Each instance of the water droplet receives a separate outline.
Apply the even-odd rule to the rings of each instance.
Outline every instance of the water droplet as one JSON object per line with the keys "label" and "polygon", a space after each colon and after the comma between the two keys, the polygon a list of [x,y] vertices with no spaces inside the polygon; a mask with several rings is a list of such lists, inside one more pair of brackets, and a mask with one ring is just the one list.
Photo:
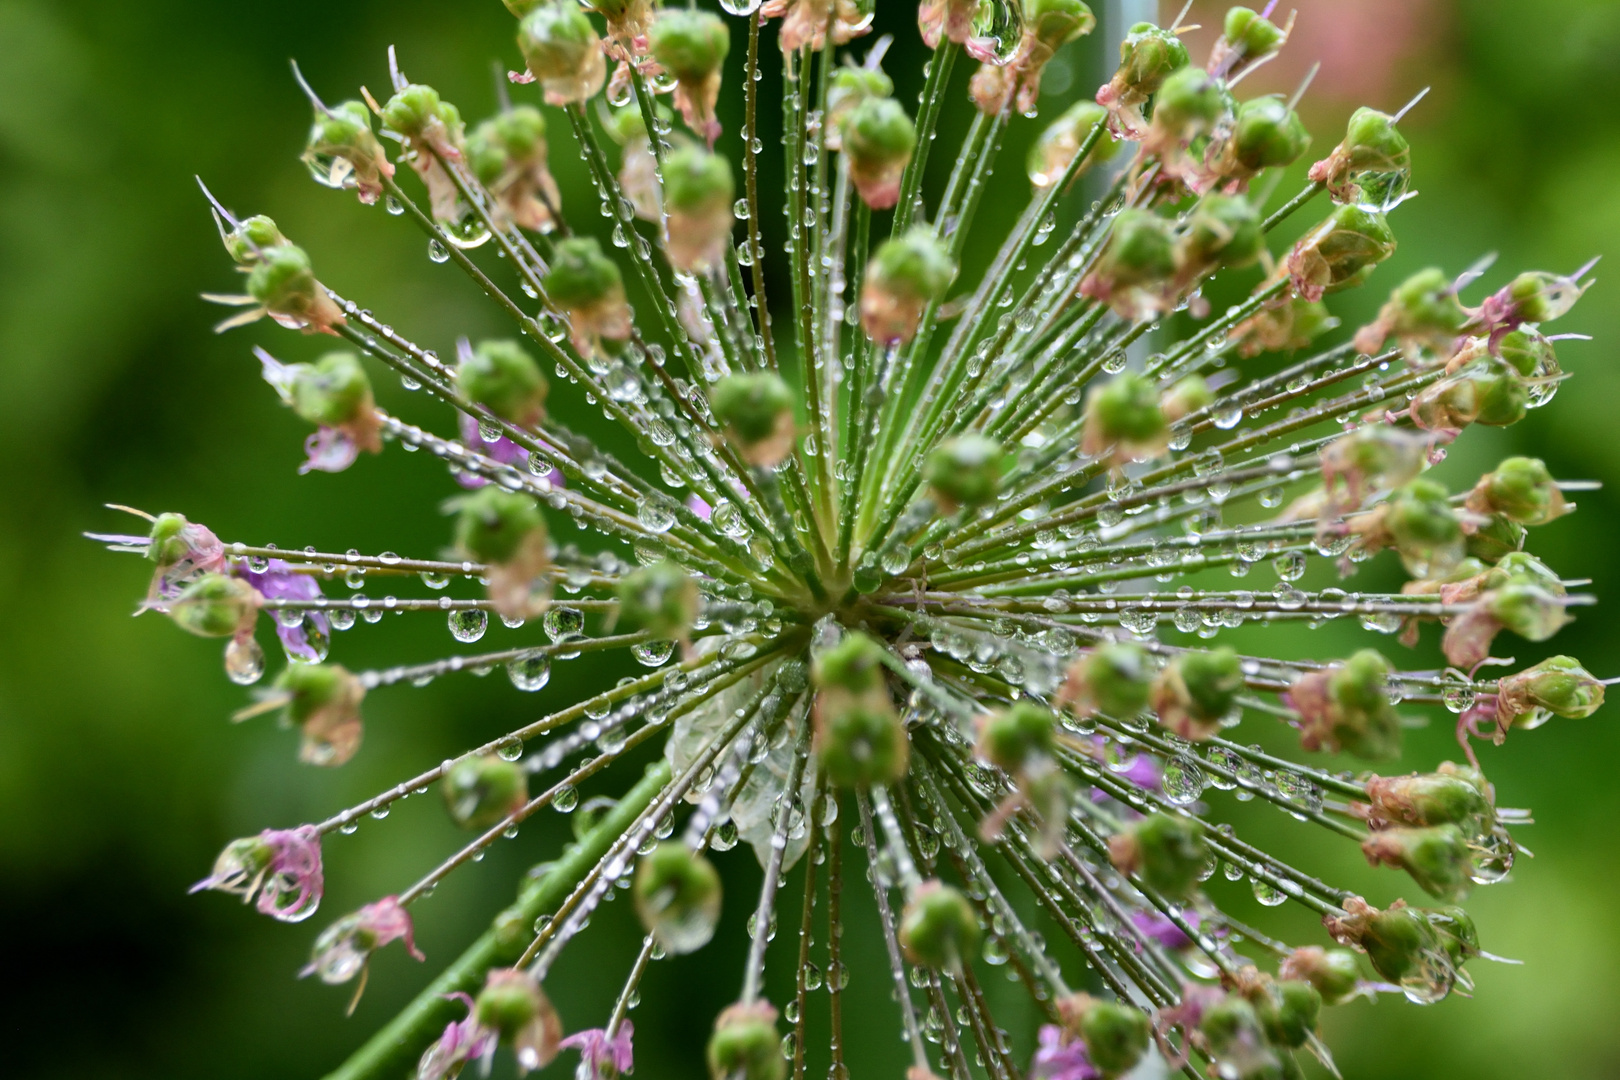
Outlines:
{"label": "water droplet", "polygon": [[265,657],[263,649],[253,637],[232,638],[226,646],[224,656],[225,669],[229,679],[239,685],[251,685],[261,678],[265,669]]}
{"label": "water droplet", "polygon": [[1283,892],[1258,877],[1253,877],[1251,881],[1251,888],[1256,900],[1261,904],[1268,907],[1280,906],[1287,898]]}
{"label": "water droplet", "polygon": [[431,261],[437,264],[445,263],[450,257],[449,250],[435,237],[429,241],[428,250],[428,256]]}
{"label": "water droplet", "polygon": [[564,638],[583,632],[584,614],[577,609],[566,607],[552,607],[547,610],[542,619],[542,626],[548,638],[555,644]]}
{"label": "water droplet", "polygon": [[570,785],[563,785],[557,789],[552,801],[553,809],[565,814],[571,812],[578,804],[579,798],[577,789]]}
{"label": "water droplet", "polygon": [[1202,793],[1206,781],[1203,771],[1190,755],[1184,753],[1175,755],[1166,763],[1161,781],[1161,787],[1166,799],[1174,805],[1185,806],[1195,802]]}
{"label": "water droplet", "polygon": [[465,643],[477,642],[485,633],[488,621],[487,613],[480,609],[464,609],[450,612],[448,618],[448,626],[453,637],[458,641]]}
{"label": "water droplet", "polygon": [[511,659],[506,666],[508,676],[513,686],[522,691],[533,692],[540,690],[549,682],[551,672],[550,657],[544,654],[535,653]]}

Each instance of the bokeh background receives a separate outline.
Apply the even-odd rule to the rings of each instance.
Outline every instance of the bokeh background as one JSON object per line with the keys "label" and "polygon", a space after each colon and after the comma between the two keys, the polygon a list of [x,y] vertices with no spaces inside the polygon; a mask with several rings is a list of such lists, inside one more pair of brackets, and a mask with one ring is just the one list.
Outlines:
{"label": "bokeh background", "polygon": [[[134,558],[106,554],[78,534],[127,526],[104,502],[181,511],[233,540],[432,554],[448,535],[435,505],[454,488],[429,462],[393,451],[336,476],[297,477],[302,429],[259,381],[252,342],[307,360],[319,346],[265,325],[217,338],[199,293],[235,287],[191,175],[240,212],[268,212],[313,253],[322,278],[442,352],[456,337],[510,332],[456,270],[432,264],[413,226],[311,184],[297,158],[309,114],[285,66],[292,55],[332,98],[386,86],[385,46],[475,119],[493,110],[492,61],[515,65],[511,19],[495,0],[235,0],[0,0],[0,647],[0,932],[8,1077],[316,1077],[328,1070],[464,946],[511,896],[515,876],[564,841],[569,821],[556,813],[450,881],[416,910],[427,966],[386,950],[356,1016],[344,1019],[345,992],[295,980],[313,934],[332,916],[407,883],[456,841],[434,800],[413,800],[388,819],[327,843],[329,899],[312,924],[283,928],[216,896],[185,896],[227,838],[325,815],[433,762],[629,673],[626,660],[561,663],[545,691],[523,696],[497,674],[375,694],[364,753],[343,771],[297,768],[290,737],[265,721],[234,728],[225,721],[244,695],[220,676],[218,644],[187,637],[156,617],[129,618],[146,573]],[[1420,197],[1393,217],[1401,248],[1369,289],[1335,302],[1354,327],[1403,274],[1432,263],[1457,272],[1490,250],[1501,254],[1490,288],[1521,267],[1565,271],[1620,244],[1620,5],[1610,0],[1299,0],[1299,30],[1288,53],[1244,92],[1292,88],[1313,60],[1324,65],[1303,107],[1324,154],[1357,103],[1393,109],[1426,84],[1434,91],[1407,121]],[[1391,1079],[1620,1076],[1620,918],[1620,734],[1611,715],[1555,724],[1481,752],[1504,804],[1534,807],[1537,823],[1521,835],[1537,857],[1471,903],[1487,948],[1526,965],[1474,964],[1479,994],[1421,1010],[1390,1001],[1335,1010],[1326,1027],[1347,1076]],[[1606,490],[1581,495],[1579,514],[1536,532],[1535,551],[1604,600],[1556,640],[1601,675],[1620,674],[1616,540],[1620,527],[1620,310],[1603,280],[1557,329],[1594,335],[1559,347],[1572,379],[1553,404],[1508,431],[1470,432],[1443,467],[1459,487],[1509,452],[1534,451],[1561,477],[1604,480]],[[698,1044],[739,978],[745,902],[736,901],[714,947],[681,962],[653,965],[636,1012],[639,1077],[699,1077]],[[599,1025],[640,934],[625,910],[607,910],[550,986],[573,1027]],[[336,653],[351,668],[441,656],[449,639],[437,620],[392,620],[343,635]],[[1045,111],[1090,93],[1102,76],[1107,27],[1049,70]],[[1036,124],[1015,124],[980,224],[992,236],[1024,203],[1021,157]],[[899,36],[889,64],[903,101],[914,102],[920,67],[910,0],[882,0],[880,21]],[[891,1014],[851,1035],[855,1078],[898,1076],[903,1064]],[[1300,857],[1386,901],[1392,884],[1337,848]],[[580,161],[559,129],[552,147],[566,206],[591,207]],[[1412,767],[1454,754],[1445,716],[1410,737]],[[1236,889],[1222,898],[1300,940],[1316,940],[1309,919],[1284,908],[1264,915]],[[852,1016],[888,1008],[881,967],[856,968]],[[1361,633],[1335,623],[1288,646],[1306,655],[1340,655]],[[1302,839],[1290,821],[1248,808],[1243,828],[1283,847]],[[856,956],[879,948],[860,902],[848,933]],[[1005,1020],[1027,1048],[1032,1021],[1009,986]],[[758,878],[740,850],[726,868],[740,898]],[[955,105],[933,163],[945,169],[964,106]],[[794,934],[785,928],[772,955],[773,979],[784,978]],[[383,388],[386,406],[423,412],[399,387]],[[1322,209],[1318,203],[1276,237],[1275,251]],[[1200,3],[1189,20],[1218,26],[1221,8]],[[585,415],[577,393],[561,389],[556,406]],[[736,152],[734,102],[725,143]],[[485,642],[517,640],[497,626]]]}

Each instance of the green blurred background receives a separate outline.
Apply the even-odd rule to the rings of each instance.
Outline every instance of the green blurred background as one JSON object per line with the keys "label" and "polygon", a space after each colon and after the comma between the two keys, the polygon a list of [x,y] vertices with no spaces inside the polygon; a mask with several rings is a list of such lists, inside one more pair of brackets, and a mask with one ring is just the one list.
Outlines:
{"label": "green blurred background", "polygon": [[[327,845],[329,899],[312,924],[283,928],[216,896],[185,896],[227,838],[323,816],[453,753],[631,672],[627,661],[561,663],[544,692],[522,696],[497,675],[374,694],[364,753],[342,771],[299,769],[289,736],[265,722],[233,728],[224,719],[245,696],[220,676],[218,644],[188,638],[156,617],[130,619],[145,570],[78,537],[129,526],[102,502],[181,511],[231,540],[432,554],[448,535],[434,505],[455,488],[430,462],[393,451],[336,476],[297,477],[303,431],[260,382],[247,348],[262,341],[287,359],[310,359],[319,345],[264,325],[218,338],[198,293],[235,287],[191,175],[199,174],[238,212],[269,212],[313,254],[322,279],[443,353],[457,336],[510,332],[454,268],[432,265],[413,226],[311,184],[297,158],[309,113],[286,72],[289,55],[334,99],[361,83],[386,87],[385,46],[475,119],[492,110],[491,60],[515,65],[511,20],[497,2],[0,0],[0,452],[9,466],[0,479],[0,916],[6,986],[4,1074],[22,1077],[300,1077],[321,1075],[413,993],[510,899],[516,874],[563,842],[568,822],[556,813],[446,884],[417,910],[425,967],[386,950],[356,1016],[342,1017],[347,993],[294,980],[314,932],[333,915],[406,884],[456,842],[439,809],[424,798]],[[1392,109],[1425,84],[1436,89],[1408,121],[1421,197],[1393,217],[1402,247],[1370,288],[1337,304],[1354,327],[1403,274],[1433,262],[1457,272],[1487,250],[1502,254],[1489,288],[1520,267],[1564,271],[1620,245],[1620,5],[1613,0],[1336,2],[1304,4],[1292,53],[1244,91],[1292,86],[1313,59],[1325,65],[1305,107],[1324,154],[1355,103]],[[1612,917],[1620,882],[1620,739],[1608,714],[1584,722],[1559,722],[1481,752],[1505,805],[1534,807],[1538,823],[1521,835],[1538,858],[1471,902],[1487,948],[1526,966],[1475,965],[1479,994],[1426,1009],[1364,1002],[1332,1013],[1327,1032],[1349,1077],[1620,1076],[1620,921]],[[1601,675],[1620,674],[1620,631],[1611,619],[1620,518],[1620,313],[1603,281],[1557,329],[1594,335],[1559,347],[1573,380],[1550,406],[1509,431],[1470,432],[1443,468],[1461,486],[1509,452],[1536,452],[1562,477],[1605,480],[1606,491],[1580,495],[1580,514],[1536,532],[1535,551],[1606,599],[1556,640]],[[734,902],[713,948],[652,969],[636,1012],[639,1077],[698,1077],[697,1045],[739,978],[745,902]],[[596,918],[589,945],[560,964],[549,988],[573,1028],[600,1024],[639,938],[622,904]],[[342,636],[337,657],[358,668],[442,656],[449,639],[435,619],[390,621]],[[1021,155],[1036,125],[1016,124],[980,225],[995,236],[1024,203]],[[899,1076],[903,1061],[891,1012],[851,1036],[855,1079]],[[1105,48],[1100,32],[1048,74],[1046,112],[1095,88]],[[900,37],[888,66],[908,104],[919,86],[912,3],[883,0],[880,21]],[[1386,902],[1392,879],[1366,870],[1352,849],[1301,856]],[[566,206],[589,207],[581,164],[559,130],[552,151]],[[1444,717],[1409,741],[1412,768],[1455,754]],[[881,967],[855,968],[853,1016],[888,1008]],[[1282,816],[1245,808],[1244,829],[1286,848],[1301,836]],[[1237,891],[1220,897],[1304,941],[1320,933],[1287,908],[1265,915]],[[1336,623],[1291,647],[1318,657],[1342,653],[1360,633]],[[879,948],[868,907],[854,901],[848,939],[859,957]],[[1033,1021],[1007,986],[1005,1021],[1026,1048]],[[777,1001],[794,936],[786,924],[771,958]],[[946,169],[964,108],[955,104],[933,164]],[[743,897],[758,878],[740,850],[726,869]],[[430,415],[395,386],[383,402],[410,415]],[[577,393],[561,389],[557,407],[585,413]],[[738,109],[722,113],[733,153]],[[486,643],[518,640],[497,626]],[[1193,14],[1217,26],[1219,7]]]}

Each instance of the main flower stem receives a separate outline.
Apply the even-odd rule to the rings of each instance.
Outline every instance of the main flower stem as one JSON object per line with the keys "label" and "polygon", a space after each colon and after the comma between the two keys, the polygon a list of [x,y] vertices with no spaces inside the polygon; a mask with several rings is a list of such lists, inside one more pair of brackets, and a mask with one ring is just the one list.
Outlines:
{"label": "main flower stem", "polygon": [[547,874],[495,919],[494,924],[403,1010],[325,1080],[381,1080],[406,1074],[426,1047],[458,1016],[463,1007],[444,995],[477,992],[488,969],[517,959],[528,937],[524,932],[538,916],[551,910],[588,874],[610,847],[652,801],[670,779],[669,763],[660,761],[650,767],[641,781],[624,795],[585,838],[570,846]]}

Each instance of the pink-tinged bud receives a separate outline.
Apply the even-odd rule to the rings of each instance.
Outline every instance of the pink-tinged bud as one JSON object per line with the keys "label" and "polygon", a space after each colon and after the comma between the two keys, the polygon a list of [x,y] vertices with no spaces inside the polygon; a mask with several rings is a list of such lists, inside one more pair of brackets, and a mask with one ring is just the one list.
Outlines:
{"label": "pink-tinged bud", "polygon": [[177,596],[185,584],[200,574],[219,573],[225,569],[224,545],[213,532],[205,526],[190,522],[181,514],[165,513],[153,519],[148,539],[147,558],[156,565],[148,596],[148,602]]}
{"label": "pink-tinged bud", "polygon": [[545,120],[539,110],[531,106],[518,106],[480,124],[467,139],[466,154],[468,163],[477,178],[494,197],[496,213],[522,227],[541,232],[551,232],[555,226],[554,216],[561,208],[560,192],[549,170]]}
{"label": "pink-tinged bud", "polygon": [[1477,770],[1445,762],[1433,773],[1387,777],[1373,776],[1366,781],[1368,800],[1366,804],[1354,804],[1354,811],[1365,816],[1372,829],[1384,829],[1394,826],[1418,828],[1447,824],[1463,825],[1472,833],[1479,833],[1481,824],[1492,814],[1491,787]]}
{"label": "pink-tinged bud", "polygon": [[262,348],[254,351],[261,364],[261,375],[298,416],[316,425],[317,431],[305,440],[306,461],[300,468],[301,474],[311,471],[340,472],[353,463],[360,452],[381,453],[381,420],[368,379],[357,354],[344,350],[327,353],[314,363],[282,364]]}
{"label": "pink-tinged bud", "polygon": [[542,282],[548,298],[554,306],[567,315],[573,344],[585,357],[599,356],[604,348],[615,353],[632,334],[632,316],[618,267],[603,251],[595,237],[573,236],[559,241],[554,247],[551,265]]}
{"label": "pink-tinged bud", "polygon": [[602,44],[590,22],[573,0],[555,0],[536,7],[520,23],[518,43],[530,74],[541,81],[547,104],[559,107],[588,100],[601,89],[606,77],[606,66]]}
{"label": "pink-tinged bud", "polygon": [[394,177],[395,167],[388,159],[371,126],[371,113],[362,101],[348,101],[331,108],[317,104],[314,121],[302,159],[318,183],[334,188],[353,187],[362,203],[374,204],[383,192],[385,180]]}
{"label": "pink-tinged bud", "polygon": [[1179,654],[1161,671],[1152,688],[1151,705],[1160,725],[1183,738],[1198,741],[1212,738],[1238,709],[1236,697],[1245,683],[1239,657],[1229,646],[1207,651],[1190,651]]}
{"label": "pink-tinged bud", "polygon": [[589,1069],[590,1075],[600,1080],[613,1080],[633,1070],[634,1063],[633,1044],[634,1025],[629,1019],[623,1019],[611,1034],[604,1029],[587,1029],[564,1038],[558,1046],[580,1050],[582,1069]]}
{"label": "pink-tinged bud", "polygon": [[1326,219],[1297,242],[1285,263],[1296,294],[1308,300],[1318,300],[1323,295],[1359,285],[1369,277],[1375,267],[1394,253],[1397,243],[1383,212],[1360,205],[1350,204],[1339,207]]}
{"label": "pink-tinged bud", "polygon": [[1501,679],[1498,685],[1496,716],[1501,723],[1529,729],[1539,726],[1553,716],[1574,719],[1587,718],[1603,705],[1605,691],[1604,683],[1593,676],[1573,657],[1559,654],[1513,675]]}
{"label": "pink-tinged bud", "polygon": [[723,158],[697,147],[683,147],[666,157],[663,171],[665,208],[667,215],[666,255],[674,269],[696,274],[724,263],[730,245],[733,223],[734,178],[729,163]]}
{"label": "pink-tinged bud", "polygon": [[849,168],[850,178],[862,200],[872,209],[890,209],[898,201],[902,176],[915,148],[916,133],[912,122],[898,102],[888,98],[868,97],[852,108],[844,119],[840,129],[840,143]]}
{"label": "pink-tinged bud", "polygon": [[310,962],[299,972],[300,978],[315,974],[325,983],[334,985],[344,983],[363,973],[373,952],[396,940],[403,940],[407,952],[418,961],[426,959],[414,944],[412,920],[395,896],[387,896],[340,919],[325,930],[316,940]]}
{"label": "pink-tinged bud", "polygon": [[779,31],[779,42],[783,52],[796,52],[807,45],[815,52],[824,49],[827,41],[829,20],[831,24],[831,38],[834,45],[842,45],[869,32],[873,15],[862,12],[855,0],[767,0],[759,9],[759,16],[769,18],[782,17],[784,21]]}
{"label": "pink-tinged bud", "polygon": [[1469,510],[1482,514],[1500,514],[1517,523],[1529,526],[1544,524],[1574,510],[1567,502],[1541,459],[1514,457],[1504,460],[1496,470],[1483,476],[1471,491],[1465,505]]}
{"label": "pink-tinged bud", "polygon": [[562,1025],[556,1010],[534,977],[526,971],[514,969],[496,969],[488,973],[485,984],[470,1013],[482,1027],[497,1034],[501,1042],[513,1048],[521,1074],[544,1067],[556,1058],[562,1042]]}
{"label": "pink-tinged bud", "polygon": [[729,30],[719,17],[707,12],[672,8],[662,11],[648,34],[651,55],[675,80],[674,103],[690,129],[706,141],[711,148],[721,132],[721,126],[714,112],[721,84],[722,67],[730,46]]}
{"label": "pink-tinged bud", "polygon": [[1469,318],[1457,298],[1455,285],[1437,268],[1428,268],[1409,277],[1393,291],[1374,322],[1360,329],[1354,339],[1354,346],[1359,352],[1371,355],[1379,351],[1388,337],[1395,336],[1410,363],[1431,363],[1450,358]]}
{"label": "pink-tinged bud", "polygon": [[319,834],[313,826],[305,825],[291,830],[265,830],[258,835],[233,841],[220,854],[209,877],[192,886],[190,892],[213,890],[240,895],[245,904],[257,898],[256,907],[259,912],[283,922],[299,922],[313,915],[322,897],[324,887]]}
{"label": "pink-tinged bud", "polygon": [[1421,437],[1388,425],[1365,425],[1332,442],[1320,452],[1323,482],[1335,508],[1344,511],[1359,509],[1370,494],[1403,486],[1417,478],[1424,468],[1428,441]]}
{"label": "pink-tinged bud", "polygon": [[1345,137],[1328,158],[1316,162],[1308,172],[1309,180],[1326,185],[1334,200],[1342,204],[1358,203],[1383,210],[1391,209],[1404,195],[1410,177],[1411,157],[1410,147],[1396,127],[1396,117],[1363,106],[1350,117]]}
{"label": "pink-tinged bud", "polygon": [[454,1080],[469,1062],[480,1059],[487,1069],[499,1042],[498,1033],[478,1022],[473,1000],[465,993],[455,992],[444,996],[459,1001],[467,1008],[468,1014],[463,1020],[449,1024],[439,1039],[429,1046],[419,1061],[414,1080]]}
{"label": "pink-tinged bud", "polygon": [[[1049,125],[1032,145],[1026,160],[1026,170],[1032,183],[1039,188],[1049,187],[1065,176],[1083,144],[1097,124],[1105,122],[1108,113],[1093,102],[1082,100],[1074,104]],[[1110,160],[1117,155],[1121,142],[1105,130],[1101,132],[1089,155],[1076,171],[1075,176],[1082,175],[1093,165]]]}
{"label": "pink-tinged bud", "polygon": [[1568,276],[1542,272],[1524,272],[1484,301],[1473,313],[1494,347],[1504,336],[1526,324],[1538,324],[1561,317],[1571,309],[1592,282],[1580,282],[1596,260]]}
{"label": "pink-tinged bud", "polygon": [[1499,630],[1506,628],[1531,641],[1545,641],[1571,620],[1566,611],[1563,597],[1538,585],[1521,579],[1484,592],[1467,611],[1454,617],[1442,641],[1442,648],[1450,663],[1467,671],[1488,657],[1492,641]]}
{"label": "pink-tinged bud", "polygon": [[1102,1074],[1091,1061],[1084,1041],[1054,1023],[1040,1027],[1038,1034],[1038,1045],[1029,1075],[1036,1080],[1101,1080]]}
{"label": "pink-tinged bud", "polygon": [[937,49],[942,37],[958,44],[965,44],[973,35],[974,19],[979,6],[977,0],[921,0],[918,11],[918,28],[925,44],[931,49]]}
{"label": "pink-tinged bud", "polygon": [[928,306],[942,298],[957,270],[944,247],[929,228],[915,227],[905,234],[885,241],[877,250],[868,265],[860,299],[862,327],[873,342],[904,345],[912,339]]}
{"label": "pink-tinged bud", "polygon": [[390,132],[402,139],[405,149],[403,157],[419,175],[428,190],[432,215],[437,222],[454,225],[465,213],[458,190],[445,165],[464,159],[464,126],[456,106],[442,100],[434,87],[418,84],[400,86],[395,95],[380,109],[385,131]]}
{"label": "pink-tinged bud", "polygon": [[1288,981],[1303,981],[1314,987],[1325,1005],[1336,1005],[1348,1000],[1357,993],[1360,981],[1360,969],[1353,952],[1343,949],[1324,949],[1318,946],[1306,946],[1294,950],[1279,967],[1279,978]]}
{"label": "pink-tinged bud", "polygon": [[1244,357],[1251,357],[1267,351],[1289,351],[1305,347],[1323,333],[1339,325],[1339,320],[1331,316],[1323,302],[1288,296],[1265,306],[1258,313],[1234,327],[1229,336]]}
{"label": "pink-tinged bud", "polygon": [[1340,665],[1303,675],[1292,684],[1285,696],[1287,703],[1299,714],[1302,743],[1307,750],[1345,751],[1370,760],[1391,758],[1399,754],[1401,735],[1399,720],[1387,695],[1387,678],[1391,670],[1388,661],[1375,650],[1365,648]]}
{"label": "pink-tinged bud", "polygon": [[1465,897],[1469,889],[1470,851],[1462,829],[1452,823],[1437,826],[1420,828],[1394,828],[1374,834],[1362,843],[1362,851],[1372,866],[1387,865],[1405,870],[1422,889],[1441,900],[1454,901]]}
{"label": "pink-tinged bud", "polygon": [[1079,0],[1025,0],[1023,35],[1015,52],[1002,65],[988,60],[982,64],[970,82],[970,96],[982,113],[990,115],[1000,113],[1016,97],[1016,107],[1023,114],[1032,115],[1036,107],[1043,69],[1060,47],[1089,33],[1095,25],[1095,18],[1087,5]]}

